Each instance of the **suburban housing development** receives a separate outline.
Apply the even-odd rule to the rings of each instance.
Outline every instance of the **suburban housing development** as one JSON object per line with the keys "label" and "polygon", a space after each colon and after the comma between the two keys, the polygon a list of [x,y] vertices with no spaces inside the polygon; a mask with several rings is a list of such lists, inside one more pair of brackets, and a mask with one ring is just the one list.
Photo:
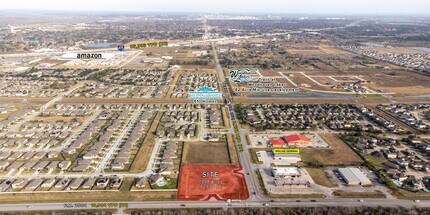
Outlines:
{"label": "suburban housing development", "polygon": [[294,211],[306,208],[316,208],[315,214],[327,213],[316,210],[349,210],[344,214],[364,214],[378,207],[404,211],[392,214],[424,214],[430,203],[430,19],[426,16],[406,16],[324,15],[206,14],[74,13],[54,14],[39,12],[32,14],[10,12],[0,16],[0,213],[37,213],[44,211],[55,213],[158,214],[226,214],[278,214],[272,211],[296,214],[313,214]]}

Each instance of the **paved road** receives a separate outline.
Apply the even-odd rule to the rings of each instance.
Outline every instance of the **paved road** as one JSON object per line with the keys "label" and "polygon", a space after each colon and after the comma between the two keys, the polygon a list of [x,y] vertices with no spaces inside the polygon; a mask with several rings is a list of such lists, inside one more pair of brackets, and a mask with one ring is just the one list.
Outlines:
{"label": "paved road", "polygon": [[95,171],[96,175],[102,172],[106,167],[112,157],[118,149],[120,145],[132,130],[138,120],[140,115],[143,113],[142,110],[139,109],[134,111],[124,127],[121,127],[122,130],[115,140],[113,144],[110,147],[107,153],[102,160]]}
{"label": "paved road", "polygon": [[[430,201],[423,201],[419,203],[409,200],[375,199],[366,199],[364,203],[360,202],[356,199],[319,199],[315,202],[312,202],[308,199],[304,200],[292,199],[277,200],[271,203],[265,196],[261,195],[257,181],[253,174],[256,166],[250,163],[250,156],[245,139],[245,134],[243,129],[239,127],[239,134],[241,138],[241,143],[245,150],[239,153],[238,143],[235,144],[237,152],[245,173],[245,176],[250,194],[255,191],[256,195],[251,195],[250,199],[237,203],[228,204],[224,202],[186,202],[168,201],[146,202],[128,202],[129,208],[141,209],[148,208],[189,208],[244,207],[309,207],[332,206],[374,206],[395,207],[399,206],[406,207],[430,207]],[[81,208],[69,208],[65,207],[64,203],[34,203],[28,208],[29,204],[0,204],[0,211],[18,211],[41,210],[83,209]],[[227,82],[219,62],[216,46],[216,42],[232,38],[220,38],[216,39],[203,40],[202,42],[210,42],[213,50],[217,73],[222,83]],[[148,172],[134,174],[126,173],[111,173],[120,176],[134,176],[138,177],[143,175]],[[41,110],[60,100],[62,95],[59,96],[42,106]],[[222,88],[227,101],[232,101],[228,91]],[[74,177],[79,177],[83,174],[65,174],[61,176]],[[228,133],[236,134],[232,125]],[[227,109],[228,113],[232,112],[231,107],[227,105]],[[91,209],[89,203],[83,203],[89,209]],[[230,124],[233,125],[233,120],[230,116]],[[206,24],[204,28],[209,28]],[[110,174],[106,173],[104,175],[108,176]],[[134,59],[130,58],[128,62]],[[152,166],[148,165],[149,169]]]}
{"label": "paved road", "polygon": [[[236,138],[235,140],[236,144],[235,145],[236,151],[239,157],[239,160],[245,173],[245,178],[247,182],[249,194],[250,194],[250,200],[254,200],[261,201],[267,199],[262,195],[261,195],[259,191],[259,187],[255,177],[254,176],[254,170],[255,169],[251,168],[249,153],[247,149],[242,152],[241,153],[238,147],[238,144],[246,145],[244,142],[245,136],[239,127],[239,134],[241,137],[241,142],[237,144]],[[214,58],[216,65],[216,69],[220,79],[222,83],[225,83],[226,81],[223,71],[218,59],[216,44],[213,41],[211,44],[212,46]],[[224,95],[227,101],[232,101],[229,92],[223,86],[222,89],[224,91]],[[232,117],[229,117],[230,125],[231,125],[230,132],[235,136],[236,134],[233,127],[233,122]],[[226,105],[227,113],[233,112],[228,104]],[[236,123],[239,124],[236,119]],[[205,25],[207,28],[209,26]]]}
{"label": "paved road", "polygon": [[[159,209],[166,208],[225,208],[232,207],[236,208],[253,207],[313,207],[336,206],[342,206],[347,207],[360,206],[375,207],[379,206],[388,207],[403,207],[407,208],[416,207],[430,207],[430,201],[422,201],[419,203],[409,200],[401,200],[373,199],[366,199],[365,202],[359,202],[358,199],[319,199],[312,203],[309,199],[290,199],[288,200],[281,200],[273,202],[247,201],[234,203],[218,202],[201,202],[191,201],[187,202],[171,201],[159,201],[137,202],[120,202],[128,204],[128,209],[144,209],[155,208]],[[63,203],[47,203],[25,204],[0,204],[1,211],[16,211],[47,210],[63,210],[65,209],[70,210],[93,209],[89,203],[82,202],[78,202],[82,207],[75,207],[75,203],[70,203],[66,205]],[[101,207],[97,209],[114,209],[116,208]],[[96,202],[99,203],[111,203],[109,202]]]}
{"label": "paved road", "polygon": [[216,69],[219,77],[222,83],[226,82],[226,80],[221,66],[219,62],[217,51],[217,50],[216,46],[214,42],[211,43],[213,51],[214,59],[216,63]]}

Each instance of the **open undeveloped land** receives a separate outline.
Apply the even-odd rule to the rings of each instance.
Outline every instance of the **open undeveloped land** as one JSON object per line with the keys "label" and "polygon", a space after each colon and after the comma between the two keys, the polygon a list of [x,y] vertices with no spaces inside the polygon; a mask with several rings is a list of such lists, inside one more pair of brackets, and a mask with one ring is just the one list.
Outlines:
{"label": "open undeveloped land", "polygon": [[28,203],[33,202],[50,202],[54,201],[59,202],[80,202],[85,201],[89,202],[94,201],[153,201],[173,200],[176,199],[176,191],[128,191],[124,192],[120,191],[88,191],[86,192],[62,192],[28,193],[8,193],[0,195],[0,202],[5,203],[19,203],[24,202]]}
{"label": "open undeveloped land", "polygon": [[[380,91],[388,93],[394,93],[400,96],[418,95],[430,93],[430,88],[428,84],[430,81],[430,77],[413,72],[397,70],[364,70],[362,71],[358,71],[338,72],[336,73],[328,71],[318,71],[312,72],[306,71],[305,74],[312,77],[320,83],[321,84],[339,84],[342,82],[335,82],[326,78],[320,77],[313,77],[314,76],[330,76],[339,81],[346,80],[340,76],[358,76],[365,80],[371,81],[371,84],[365,84],[365,86],[376,91]],[[330,87],[323,87],[319,86],[299,73],[294,73],[294,76],[290,77],[290,79],[300,86],[300,84],[308,84],[311,89],[318,89],[331,90]]]}
{"label": "open undeveloped land", "polygon": [[287,52],[291,54],[313,55],[342,55],[349,56],[354,55],[349,52],[344,51],[339,49],[338,48],[325,45],[320,45],[322,46],[318,46],[317,49],[287,49]]}
{"label": "open undeveloped land", "polygon": [[229,152],[230,160],[232,164],[238,164],[239,162],[239,161],[236,149],[235,148],[233,136],[232,134],[228,134],[227,137],[228,150]]}
{"label": "open undeveloped land", "polygon": [[227,164],[231,162],[229,156],[227,148],[227,144],[224,142],[186,142],[185,145],[183,159],[183,164]]}
{"label": "open undeveloped land", "polygon": [[323,168],[306,168],[307,171],[317,185],[318,184],[327,187],[337,187],[337,185],[332,182],[326,175]]}
{"label": "open undeveloped land", "polygon": [[301,150],[301,157],[304,162],[318,162],[326,166],[341,166],[358,165],[362,163],[362,159],[337,136],[333,134],[319,134],[331,147],[327,149],[323,149],[317,148],[319,149],[306,148]]}

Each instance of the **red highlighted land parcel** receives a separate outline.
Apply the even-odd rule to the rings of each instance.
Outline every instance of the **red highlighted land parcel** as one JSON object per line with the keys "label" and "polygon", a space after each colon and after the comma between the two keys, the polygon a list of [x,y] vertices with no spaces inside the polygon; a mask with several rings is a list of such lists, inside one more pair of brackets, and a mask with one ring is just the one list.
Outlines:
{"label": "red highlighted land parcel", "polygon": [[177,200],[190,200],[213,201],[224,201],[229,199],[240,200],[244,200],[249,198],[248,188],[247,187],[244,174],[241,165],[228,165],[230,164],[222,165],[217,164],[201,165],[196,165],[187,164],[181,165]]}

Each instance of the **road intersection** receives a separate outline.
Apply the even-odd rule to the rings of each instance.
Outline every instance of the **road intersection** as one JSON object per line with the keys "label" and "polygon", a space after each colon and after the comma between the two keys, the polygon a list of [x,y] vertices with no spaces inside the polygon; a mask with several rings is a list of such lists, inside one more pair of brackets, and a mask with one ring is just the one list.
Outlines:
{"label": "road intersection", "polygon": [[[416,202],[412,200],[390,199],[366,199],[363,203],[360,199],[348,198],[303,199],[272,199],[264,195],[261,191],[260,186],[255,176],[257,166],[251,163],[251,156],[246,143],[246,132],[241,126],[234,113],[231,94],[226,85],[227,81],[222,68],[219,62],[217,51],[217,42],[223,40],[219,39],[207,39],[202,42],[211,42],[217,72],[226,103],[227,113],[230,113],[229,121],[230,127],[227,132],[235,137],[237,134],[240,138],[240,141],[235,138],[235,148],[244,171],[250,197],[249,199],[233,203],[228,203],[220,201],[216,202],[188,201],[143,201],[123,202],[128,204],[128,209],[169,208],[226,208],[230,207],[234,208],[253,207],[311,207],[342,206],[346,207],[363,206],[375,207],[379,206],[388,207],[430,207],[430,201],[424,201]],[[115,175],[121,177],[148,177],[152,172],[151,170],[160,144],[166,139],[159,139],[153,149],[147,169],[143,172],[139,173],[104,173],[103,170],[117,148],[125,134],[131,130],[131,126],[138,118],[140,111],[136,111],[129,120],[122,133],[118,136],[117,141],[113,144],[95,172],[89,175],[94,176],[98,175],[109,176]],[[18,204],[0,204],[1,211],[58,210],[83,209],[95,209],[87,202],[78,202],[69,204],[59,203],[40,203]],[[73,87],[68,91],[56,97],[41,107],[39,111],[34,112],[27,118],[30,119],[60,100],[65,96],[71,93],[75,90],[83,86],[84,82]],[[197,138],[187,140],[187,142],[200,141],[205,135],[207,131],[205,124],[204,117],[205,113],[201,110],[200,114],[201,118],[200,123],[202,130]],[[63,177],[83,177],[82,173],[52,175],[48,174],[30,176],[30,178],[46,178],[62,176]],[[205,36],[210,38],[209,27],[204,21],[205,29]],[[138,54],[128,58],[126,63],[134,59]],[[242,145],[243,150],[239,150],[239,145]],[[98,112],[91,117],[95,117],[100,113]],[[238,125],[236,131],[233,125]],[[87,125],[82,125],[83,130]],[[99,209],[110,209],[108,207]],[[74,207],[76,205],[83,207]],[[20,124],[15,127],[19,128]]]}

